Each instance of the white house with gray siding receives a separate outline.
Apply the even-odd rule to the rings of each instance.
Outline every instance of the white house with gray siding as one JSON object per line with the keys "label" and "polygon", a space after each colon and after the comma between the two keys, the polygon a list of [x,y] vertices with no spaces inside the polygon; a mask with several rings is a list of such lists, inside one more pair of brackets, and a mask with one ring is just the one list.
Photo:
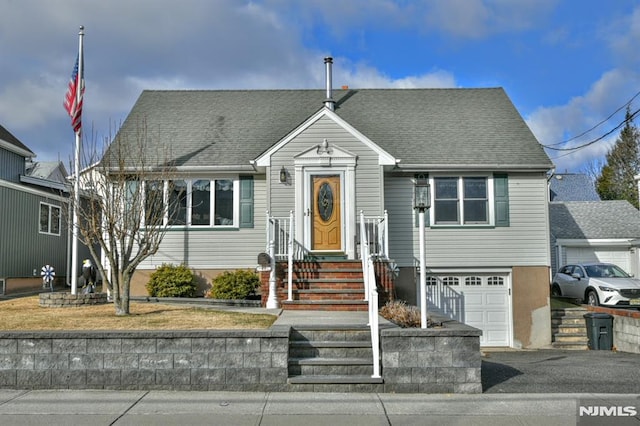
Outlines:
{"label": "white house with gray siding", "polygon": [[[376,218],[388,228],[384,236],[385,254],[395,274],[393,296],[415,304],[419,300],[416,281],[419,252],[419,231],[413,201],[416,180],[430,184],[431,207],[427,212],[425,239],[429,307],[483,330],[482,346],[541,347],[550,344],[549,293],[550,256],[547,174],[553,165],[502,88],[460,89],[333,89],[329,77],[324,90],[257,90],[143,91],[111,145],[135,143],[142,127],[145,131],[144,155],[152,165],[170,164],[174,172],[174,186],[183,187],[186,200],[177,225],[171,227],[157,253],[143,264],[134,278],[133,292],[143,295],[147,276],[162,263],[186,263],[208,280],[224,270],[257,267],[257,255],[266,251],[267,233],[274,223],[285,223],[297,250],[311,257],[358,259],[360,255],[360,217]],[[115,160],[116,149],[111,149],[102,161]]]}

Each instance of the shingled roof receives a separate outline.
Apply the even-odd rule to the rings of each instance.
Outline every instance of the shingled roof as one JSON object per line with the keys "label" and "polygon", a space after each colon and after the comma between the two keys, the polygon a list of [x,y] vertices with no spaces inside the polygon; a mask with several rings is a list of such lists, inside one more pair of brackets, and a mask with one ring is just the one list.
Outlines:
{"label": "shingled roof", "polygon": [[632,206],[629,202],[621,200],[613,201],[567,202],[550,202],[550,220],[551,234],[557,239],[635,239],[640,238],[640,212]]}
{"label": "shingled roof", "polygon": [[555,174],[550,181],[550,201],[600,201],[600,197],[596,191],[594,184],[586,174]]}
{"label": "shingled roof", "polygon": [[[552,167],[552,163],[501,87],[485,89],[360,89],[338,90],[333,92],[336,103],[335,113],[400,162],[401,167],[433,168],[544,169]],[[245,166],[286,136],[323,107],[326,93],[322,90],[225,90],[221,91],[143,91],[115,139],[114,143],[136,143],[142,133],[146,134],[148,158],[165,161],[160,156],[168,157],[174,165],[187,167],[226,166]]]}
{"label": "shingled roof", "polygon": [[17,153],[25,157],[35,157],[36,154],[34,153],[25,145],[12,134],[5,128],[0,124],[0,142],[1,146],[7,149]]}

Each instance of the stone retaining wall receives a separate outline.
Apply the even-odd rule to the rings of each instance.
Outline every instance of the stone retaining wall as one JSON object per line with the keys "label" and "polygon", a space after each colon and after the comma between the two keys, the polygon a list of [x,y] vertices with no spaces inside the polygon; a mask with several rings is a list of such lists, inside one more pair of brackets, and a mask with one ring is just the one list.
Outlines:
{"label": "stone retaining wall", "polygon": [[289,332],[287,328],[270,330],[151,332],[0,332],[0,388],[23,389],[135,389],[265,391],[285,391],[287,376],[288,340]]}
{"label": "stone retaining wall", "polygon": [[438,393],[482,393],[481,374],[481,355],[479,343],[480,330],[451,320],[443,320],[444,328],[394,328],[382,330],[381,337],[382,367],[385,392]]}
{"label": "stone retaining wall", "polygon": [[51,292],[47,293],[39,293],[39,306],[44,307],[56,308],[79,307],[90,305],[106,304],[108,302],[107,293],[72,294],[69,292]]}
{"label": "stone retaining wall", "polygon": [[[0,332],[0,389],[105,389],[270,391],[292,391],[296,385],[287,385],[290,326],[274,326],[267,330],[140,331],[46,332]],[[480,330],[451,321],[445,323],[445,328],[419,329],[386,328],[381,331],[381,347],[383,386],[384,392],[438,393],[482,393],[480,368],[481,358],[479,347]]]}

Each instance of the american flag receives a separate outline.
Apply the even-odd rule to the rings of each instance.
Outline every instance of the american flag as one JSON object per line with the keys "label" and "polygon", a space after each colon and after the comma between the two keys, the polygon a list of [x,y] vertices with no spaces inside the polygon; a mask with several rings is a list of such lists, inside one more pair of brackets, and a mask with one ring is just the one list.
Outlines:
{"label": "american flag", "polygon": [[[81,117],[83,100],[84,88],[83,76],[79,75],[79,57],[77,57],[75,64],[69,83],[67,93],[66,93],[63,105],[71,118],[71,123],[75,132],[78,132],[81,128]],[[80,87],[80,95],[77,94]]]}

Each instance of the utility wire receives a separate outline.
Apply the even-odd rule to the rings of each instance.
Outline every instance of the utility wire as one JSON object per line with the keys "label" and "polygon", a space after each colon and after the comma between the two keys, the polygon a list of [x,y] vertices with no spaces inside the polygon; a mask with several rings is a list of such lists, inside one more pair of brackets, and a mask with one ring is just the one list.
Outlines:
{"label": "utility wire", "polygon": [[[554,148],[555,146],[562,145],[580,138],[596,129],[601,126],[608,121],[621,110],[626,107],[630,105],[632,101],[640,95],[640,90],[628,100],[628,101],[613,112],[609,116],[598,123],[594,126],[578,135],[572,137],[561,142],[556,143],[548,145],[539,144],[543,146],[542,147],[556,150],[561,151],[564,149]],[[597,142],[610,135],[614,131],[620,128],[626,122],[626,118],[624,121],[611,131],[600,137],[591,142]],[[567,148],[567,150],[579,149],[592,144],[588,141],[586,145],[575,148]],[[631,116],[633,117],[639,111],[637,111]]]}
{"label": "utility wire", "polygon": [[621,122],[612,129],[599,137],[583,144],[575,147],[567,148],[555,148],[554,145],[541,145],[545,148],[556,151],[576,151],[578,150],[594,144],[604,139],[625,125],[627,122],[632,120],[636,116],[640,113],[640,108],[632,113]]}

